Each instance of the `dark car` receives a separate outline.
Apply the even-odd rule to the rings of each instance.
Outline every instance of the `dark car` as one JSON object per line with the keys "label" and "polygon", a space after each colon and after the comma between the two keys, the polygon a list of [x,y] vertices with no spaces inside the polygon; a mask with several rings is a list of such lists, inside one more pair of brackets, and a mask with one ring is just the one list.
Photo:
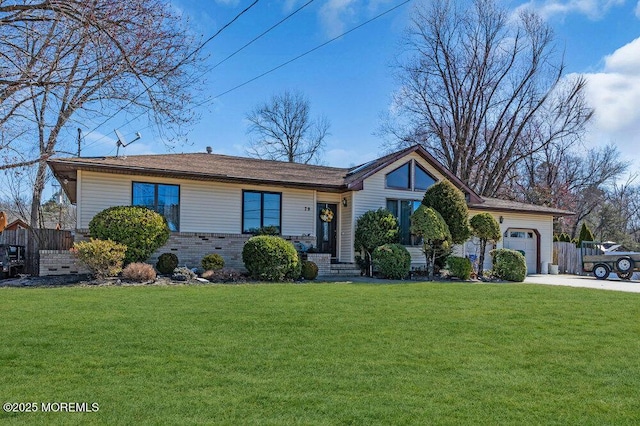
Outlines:
{"label": "dark car", "polygon": [[17,245],[4,245],[0,245],[0,269],[2,274],[1,276],[3,279],[15,276],[18,273],[24,271],[25,261],[25,247]]}

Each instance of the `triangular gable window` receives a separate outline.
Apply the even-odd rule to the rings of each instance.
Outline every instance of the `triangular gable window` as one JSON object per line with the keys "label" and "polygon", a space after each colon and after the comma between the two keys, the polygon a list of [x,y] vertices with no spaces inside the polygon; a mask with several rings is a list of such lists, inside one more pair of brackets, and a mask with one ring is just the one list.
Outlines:
{"label": "triangular gable window", "polygon": [[425,191],[431,186],[436,183],[436,179],[433,177],[417,163],[415,163],[415,177],[414,190]]}
{"label": "triangular gable window", "polygon": [[410,161],[391,172],[387,174],[385,179],[387,188],[402,189],[411,189],[410,164]]}

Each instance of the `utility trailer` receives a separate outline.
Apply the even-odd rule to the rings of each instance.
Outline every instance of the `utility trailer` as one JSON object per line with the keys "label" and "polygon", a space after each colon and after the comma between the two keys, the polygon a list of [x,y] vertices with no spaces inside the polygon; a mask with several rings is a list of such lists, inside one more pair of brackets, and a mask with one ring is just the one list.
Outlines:
{"label": "utility trailer", "polygon": [[616,251],[621,246],[613,244],[588,241],[582,241],[581,246],[582,269],[586,272],[592,272],[597,279],[603,280],[608,278],[611,272],[615,272],[620,279],[625,280],[630,280],[634,272],[640,271],[640,253],[634,252]]}

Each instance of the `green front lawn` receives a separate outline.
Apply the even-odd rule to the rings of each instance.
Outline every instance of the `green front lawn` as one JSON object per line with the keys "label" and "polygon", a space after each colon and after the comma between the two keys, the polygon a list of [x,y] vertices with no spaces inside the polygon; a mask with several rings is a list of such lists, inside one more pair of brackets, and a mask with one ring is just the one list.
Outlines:
{"label": "green front lawn", "polygon": [[320,284],[296,284],[0,289],[0,402],[98,402],[98,413],[0,413],[0,422],[38,424],[136,424],[140,423],[167,424],[200,423],[247,424],[635,424],[640,423],[640,295],[583,289],[531,285],[415,284],[376,285]]}

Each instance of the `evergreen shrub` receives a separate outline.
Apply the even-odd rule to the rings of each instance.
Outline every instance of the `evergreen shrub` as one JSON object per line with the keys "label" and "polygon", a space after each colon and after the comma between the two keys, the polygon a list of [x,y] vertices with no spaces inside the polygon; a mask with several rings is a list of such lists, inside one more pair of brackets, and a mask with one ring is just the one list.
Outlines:
{"label": "evergreen shrub", "polygon": [[286,279],[296,279],[300,276],[301,270],[301,263],[296,250],[292,243],[276,236],[262,235],[252,237],[245,243],[242,253],[242,258],[246,268],[252,278],[261,280],[272,281],[278,281]]}
{"label": "evergreen shrub", "polygon": [[471,276],[472,268],[471,260],[465,257],[449,256],[447,259],[447,268],[452,276],[464,280],[469,280]]}
{"label": "evergreen shrub", "polygon": [[174,270],[178,266],[179,260],[176,254],[172,253],[164,253],[159,256],[156,266],[157,269],[161,274],[166,275],[171,274]]}
{"label": "evergreen shrub", "polygon": [[509,281],[520,282],[524,281],[527,271],[526,261],[524,256],[518,251],[507,249],[495,249],[490,252],[493,259],[493,275],[498,278]]}
{"label": "evergreen shrub", "polygon": [[118,275],[122,271],[123,263],[127,249],[125,245],[109,240],[103,240],[91,238],[90,241],[84,241],[75,243],[72,250],[81,262],[89,268],[96,278],[104,278]]}
{"label": "evergreen shrub", "polygon": [[315,280],[318,275],[318,267],[316,263],[312,261],[304,260],[302,262],[301,276],[306,280]]}
{"label": "evergreen shrub", "polygon": [[386,278],[393,279],[403,279],[407,277],[409,273],[411,265],[411,257],[407,249],[402,244],[385,244],[376,248],[373,254],[373,261],[374,265],[380,274]]}
{"label": "evergreen shrub", "polygon": [[204,270],[219,270],[223,268],[225,264],[224,259],[218,254],[208,254],[203,257],[201,261],[201,265]]}
{"label": "evergreen shrub", "polygon": [[114,206],[106,209],[95,215],[88,225],[91,237],[104,240],[111,240],[125,245],[127,249],[124,261],[126,265],[133,262],[145,262],[153,252],[165,244],[169,238],[170,232],[165,218],[156,212],[142,206]]}

